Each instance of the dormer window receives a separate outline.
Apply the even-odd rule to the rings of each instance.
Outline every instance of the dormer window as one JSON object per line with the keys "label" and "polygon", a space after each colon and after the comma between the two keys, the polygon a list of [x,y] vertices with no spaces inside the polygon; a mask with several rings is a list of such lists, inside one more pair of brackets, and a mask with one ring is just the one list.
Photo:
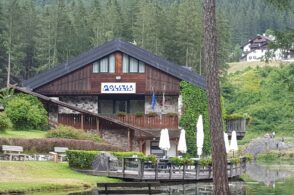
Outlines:
{"label": "dormer window", "polygon": [[140,61],[125,54],[123,54],[123,73],[144,73],[145,71],[145,67],[144,63]]}
{"label": "dormer window", "polygon": [[93,73],[114,73],[115,71],[115,57],[113,53],[112,55],[110,55],[99,60],[93,63]]}

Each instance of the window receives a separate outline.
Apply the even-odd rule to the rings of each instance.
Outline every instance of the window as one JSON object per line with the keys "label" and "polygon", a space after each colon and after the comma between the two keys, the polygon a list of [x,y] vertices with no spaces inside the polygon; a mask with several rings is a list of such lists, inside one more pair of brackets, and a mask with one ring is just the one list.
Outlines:
{"label": "window", "polygon": [[93,73],[114,73],[115,71],[115,56],[112,54],[93,63]]}
{"label": "window", "polygon": [[123,54],[123,73],[144,73],[145,71],[145,64],[142,62],[125,54]]}

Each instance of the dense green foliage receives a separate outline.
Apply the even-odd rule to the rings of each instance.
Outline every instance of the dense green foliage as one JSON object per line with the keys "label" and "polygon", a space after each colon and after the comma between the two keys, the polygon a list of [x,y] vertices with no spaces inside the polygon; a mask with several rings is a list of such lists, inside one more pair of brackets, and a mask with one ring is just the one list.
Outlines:
{"label": "dense green foliage", "polygon": [[48,131],[46,137],[51,138],[62,138],[73,139],[84,140],[88,140],[97,141],[97,142],[101,141],[101,138],[97,135],[93,133],[87,133],[83,130],[67,126],[60,125],[56,128]]}
{"label": "dense green foliage", "polygon": [[112,152],[111,154],[118,158],[119,159],[130,157],[137,156],[139,158],[141,158],[145,155],[141,152]]}
{"label": "dense green foliage", "polygon": [[[37,73],[53,67],[58,63],[65,62],[77,55],[91,48],[95,47],[115,38],[122,38],[128,41],[137,43],[137,45],[178,64],[191,66],[196,72],[205,73],[203,62],[203,14],[202,0],[171,0],[167,1],[145,0],[81,0],[77,1],[55,0],[16,0],[10,1],[0,0],[0,86],[4,86],[7,73],[8,54],[11,55],[12,76],[11,83],[17,82],[21,79],[26,79]],[[219,42],[218,51],[221,66],[227,58],[238,59],[238,45],[242,44],[257,33],[261,34],[270,28],[282,31],[287,27],[293,27],[293,13],[287,10],[282,11],[271,6],[266,0],[257,1],[253,0],[236,1],[224,0],[217,3],[217,18],[218,38]],[[228,55],[234,50],[235,54]]]}
{"label": "dense green foliage", "polygon": [[[230,27],[231,40],[234,46],[236,44],[241,45],[258,34],[262,34],[268,29],[283,31],[287,28],[294,28],[294,21],[291,19],[294,18],[294,14],[293,10],[294,2],[289,0],[244,0],[240,1],[224,0],[221,1],[217,1],[217,6],[218,10],[224,14],[229,22],[231,29]],[[275,5],[282,5],[282,1],[286,1],[290,4],[292,4],[292,9],[284,10],[278,9]],[[284,7],[291,8],[286,3]],[[273,6],[270,2],[275,2]]]}
{"label": "dense green foliage", "polygon": [[92,164],[95,158],[100,152],[96,151],[87,151],[71,150],[67,150],[66,153],[68,161],[70,167],[82,169],[90,169],[92,168]]}
{"label": "dense green foliage", "polygon": [[42,103],[35,97],[30,95],[22,94],[18,94],[9,99],[5,107],[5,111],[16,129],[41,129],[46,127],[48,123],[48,119],[47,112],[44,108]]}
{"label": "dense green foliage", "polygon": [[[102,152],[98,151],[92,151],[74,150],[68,150],[66,152],[70,167],[82,169],[91,169],[92,165],[93,162],[96,156]],[[111,152],[111,154],[119,159],[130,157],[134,156],[135,155],[140,158],[144,158],[144,154],[140,152]]]}
{"label": "dense green foliage", "polygon": [[171,157],[170,159],[169,157],[169,162],[173,165],[181,166],[184,165],[193,165],[194,161],[189,158],[183,158],[175,157]]}
{"label": "dense green foliage", "polygon": [[294,113],[294,65],[293,63],[289,65],[278,67],[268,67],[252,69],[248,69],[244,71],[228,75],[226,79],[223,83],[223,95],[225,98],[225,104],[228,114],[235,113],[244,113],[249,114],[252,118],[252,124],[249,129],[263,131],[293,131],[294,129],[293,123]]}
{"label": "dense green foliage", "polygon": [[10,119],[8,117],[5,112],[0,112],[0,132],[6,130],[4,129],[8,128],[12,126]]}
{"label": "dense green foliage", "polygon": [[187,147],[188,149],[187,153],[196,158],[196,126],[199,115],[203,115],[204,127],[204,145],[203,150],[206,154],[210,153],[211,142],[210,141],[210,136],[208,116],[208,103],[207,96],[206,92],[202,89],[196,87],[184,81],[180,82],[181,89],[181,93],[183,100],[183,108],[184,106],[183,114],[180,121],[180,126],[184,128],[186,132]]}

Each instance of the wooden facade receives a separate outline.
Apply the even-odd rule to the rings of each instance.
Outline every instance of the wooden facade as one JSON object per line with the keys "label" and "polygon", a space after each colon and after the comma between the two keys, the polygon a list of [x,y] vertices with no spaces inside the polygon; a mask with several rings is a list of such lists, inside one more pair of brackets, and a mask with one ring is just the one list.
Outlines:
{"label": "wooden facade", "polygon": [[93,64],[89,64],[84,67],[64,76],[46,84],[36,89],[35,91],[42,94],[51,96],[66,95],[77,95],[75,94],[83,95],[96,94],[101,94],[101,82],[132,82],[136,83],[137,91],[136,89],[136,94],[145,94],[160,93],[165,92],[166,95],[179,95],[179,84],[180,80],[170,75],[147,64],[145,64],[145,73],[123,73],[122,68],[122,52],[115,52],[115,73],[93,73]]}
{"label": "wooden facade", "polygon": [[[52,105],[48,105],[49,119],[55,126],[56,123],[67,125],[86,130],[97,131],[105,140],[115,144],[121,144],[121,147],[131,150],[139,147],[141,151],[148,147],[150,148],[149,142],[158,138],[161,129],[167,128],[173,131],[175,135],[172,139],[179,137],[179,117],[181,113],[180,81],[184,80],[204,89],[206,88],[205,79],[192,71],[168,61],[130,43],[119,40],[113,40],[101,46],[86,52],[79,56],[48,71],[23,82],[23,86],[26,87],[25,91],[55,105],[54,110]],[[174,145],[172,150],[177,150]],[[124,112],[121,116],[117,114]],[[173,155],[177,155],[175,151]]]}

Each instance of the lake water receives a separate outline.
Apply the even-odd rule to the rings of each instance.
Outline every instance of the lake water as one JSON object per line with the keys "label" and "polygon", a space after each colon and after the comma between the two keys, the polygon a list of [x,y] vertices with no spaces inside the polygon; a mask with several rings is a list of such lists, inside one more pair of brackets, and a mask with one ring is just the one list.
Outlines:
{"label": "lake water", "polygon": [[[244,181],[230,181],[230,190],[232,195],[294,195],[294,165],[267,165],[251,164],[247,166],[247,170],[246,175],[243,175]],[[208,195],[212,194],[212,190],[213,186],[211,182],[199,182],[197,183],[190,183],[164,184],[158,188],[162,191],[161,195]],[[68,193],[74,195],[98,195],[97,189],[92,191],[75,193]],[[63,192],[55,194],[69,194],[67,193]]]}

